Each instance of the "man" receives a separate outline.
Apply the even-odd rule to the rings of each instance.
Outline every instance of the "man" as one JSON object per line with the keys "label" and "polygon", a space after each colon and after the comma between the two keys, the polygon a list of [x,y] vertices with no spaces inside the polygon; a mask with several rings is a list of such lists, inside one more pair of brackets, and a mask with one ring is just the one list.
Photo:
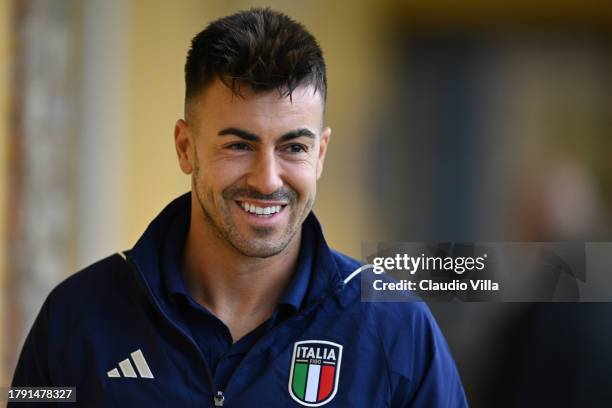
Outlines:
{"label": "man", "polygon": [[299,24],[283,14],[266,9],[252,9],[215,21],[193,39],[186,63],[185,118],[177,120],[174,135],[180,169],[191,176],[191,192],[173,201],[151,224],[132,250],[106,258],[65,280],[48,297],[26,341],[14,377],[13,386],[75,386],[78,403],[84,406],[173,406],[280,407],[301,406],[374,407],[392,406],[453,407],[467,405],[460,380],[443,337],[424,303],[360,303],[359,263],[328,248],[312,209],[332,130],[322,125],[327,83],[322,53],[314,38]]}

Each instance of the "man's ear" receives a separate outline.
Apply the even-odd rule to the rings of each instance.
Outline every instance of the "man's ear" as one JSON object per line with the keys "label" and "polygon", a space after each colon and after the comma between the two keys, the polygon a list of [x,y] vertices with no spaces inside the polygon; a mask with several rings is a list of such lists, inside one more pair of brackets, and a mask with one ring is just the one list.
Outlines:
{"label": "man's ear", "polygon": [[184,119],[178,119],[175,124],[174,133],[175,148],[177,153],[180,169],[186,174],[191,174],[194,168],[194,164],[195,152],[194,153],[195,146],[192,137],[190,127]]}
{"label": "man's ear", "polygon": [[317,166],[316,171],[317,181],[321,177],[323,169],[324,162],[327,150],[327,147],[331,137],[331,128],[325,127],[321,134],[321,138],[319,148]]}

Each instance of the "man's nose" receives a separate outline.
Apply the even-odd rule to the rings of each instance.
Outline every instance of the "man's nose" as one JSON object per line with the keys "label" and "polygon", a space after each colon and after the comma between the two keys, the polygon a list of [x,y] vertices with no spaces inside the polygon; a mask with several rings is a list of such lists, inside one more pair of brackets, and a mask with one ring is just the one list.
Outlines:
{"label": "man's nose", "polygon": [[283,183],[280,172],[280,167],[273,152],[259,152],[258,156],[247,178],[247,184],[252,188],[262,194],[271,194],[273,193],[282,187]]}

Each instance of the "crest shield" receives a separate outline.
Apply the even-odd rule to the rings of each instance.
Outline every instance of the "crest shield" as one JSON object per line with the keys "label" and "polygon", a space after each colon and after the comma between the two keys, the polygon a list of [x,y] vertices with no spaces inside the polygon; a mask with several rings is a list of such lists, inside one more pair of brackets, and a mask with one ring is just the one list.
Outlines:
{"label": "crest shield", "polygon": [[323,405],[331,401],[337,392],[343,346],[334,342],[319,340],[307,340],[294,343],[288,388],[291,396],[294,400],[304,406],[315,407]]}

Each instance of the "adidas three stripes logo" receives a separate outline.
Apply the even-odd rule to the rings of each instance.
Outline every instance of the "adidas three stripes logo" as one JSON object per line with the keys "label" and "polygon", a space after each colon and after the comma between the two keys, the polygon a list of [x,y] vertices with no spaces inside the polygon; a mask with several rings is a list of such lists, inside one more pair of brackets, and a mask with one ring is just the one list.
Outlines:
{"label": "adidas three stripes logo", "polygon": [[132,378],[138,378],[139,376],[142,378],[154,378],[154,377],[140,348],[130,354],[132,360],[139,374],[137,374],[129,358],[127,358],[119,363],[119,368],[121,372],[116,368],[114,368],[107,372],[107,376],[113,378],[127,377]]}

